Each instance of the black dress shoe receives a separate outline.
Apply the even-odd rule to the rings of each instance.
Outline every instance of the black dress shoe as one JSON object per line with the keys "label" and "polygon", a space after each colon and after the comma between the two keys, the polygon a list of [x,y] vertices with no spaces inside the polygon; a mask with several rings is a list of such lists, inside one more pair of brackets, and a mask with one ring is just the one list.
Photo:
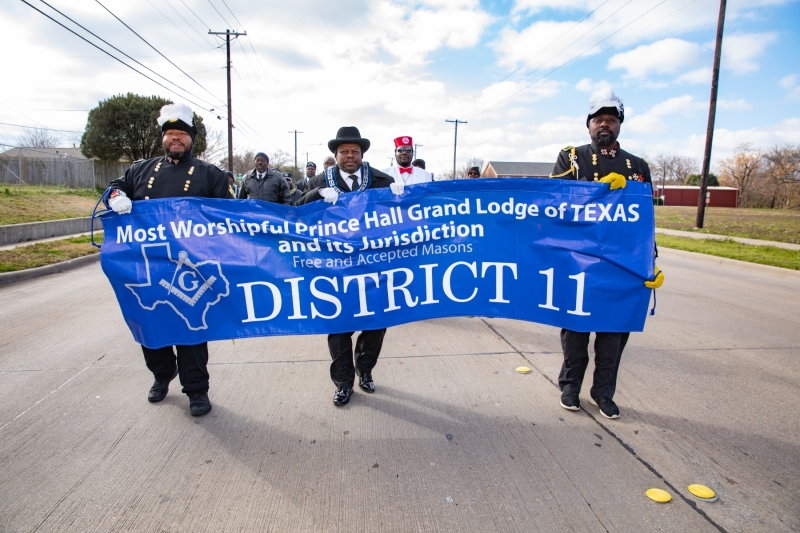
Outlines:
{"label": "black dress shoe", "polygon": [[162,401],[166,397],[169,388],[169,384],[178,374],[177,367],[170,380],[163,381],[156,379],[151,388],[148,395],[148,402],[155,403]]}
{"label": "black dress shoe", "polygon": [[348,403],[350,399],[352,392],[352,387],[339,387],[335,393],[333,399],[334,405],[338,406],[342,406]]}
{"label": "black dress shoe", "polygon": [[212,408],[207,392],[192,392],[188,393],[190,401],[190,414],[193,416],[201,416],[207,414]]}
{"label": "black dress shoe", "polygon": [[375,387],[370,373],[361,373],[359,380],[359,387],[364,391],[368,393],[375,393]]}

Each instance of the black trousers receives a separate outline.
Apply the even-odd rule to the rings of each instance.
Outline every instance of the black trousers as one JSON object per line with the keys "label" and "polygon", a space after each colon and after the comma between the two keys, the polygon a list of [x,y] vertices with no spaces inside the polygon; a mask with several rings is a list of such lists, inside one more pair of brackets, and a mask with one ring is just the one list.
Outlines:
{"label": "black trousers", "polygon": [[[589,394],[593,397],[604,397],[613,398],[615,393],[617,376],[622,353],[629,338],[630,333],[609,333],[597,332],[595,340],[595,368],[592,387]],[[564,359],[561,371],[559,375],[559,386],[562,392],[576,393],[580,392],[585,373],[589,363],[588,346],[590,338],[590,333],[584,333],[561,329],[561,341]]]}
{"label": "black trousers", "polygon": [[330,369],[331,378],[337,387],[352,387],[355,381],[356,369],[360,373],[371,373],[377,362],[381,349],[386,330],[385,329],[362,331],[359,335],[356,343],[355,352],[353,351],[352,338],[353,332],[328,335],[328,343],[332,361]]}
{"label": "black trousers", "polygon": [[173,375],[177,366],[183,393],[202,391],[206,392],[209,387],[209,375],[207,370],[208,356],[207,342],[198,345],[180,346],[175,346],[177,353],[177,359],[172,346],[156,349],[151,349],[141,346],[148,369],[154,374],[157,380],[169,380]]}

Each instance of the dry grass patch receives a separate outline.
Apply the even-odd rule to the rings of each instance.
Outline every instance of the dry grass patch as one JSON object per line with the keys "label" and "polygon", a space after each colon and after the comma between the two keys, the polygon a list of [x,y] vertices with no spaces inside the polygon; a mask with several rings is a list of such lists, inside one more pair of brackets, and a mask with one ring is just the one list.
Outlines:
{"label": "dry grass patch", "polygon": [[[21,246],[6,250],[0,250],[0,272],[10,272],[43,266],[98,253],[99,249],[91,245],[90,236],[88,236],[57,240]],[[95,242],[102,242],[103,233],[95,234]]]}
{"label": "dry grass patch", "polygon": [[800,251],[768,246],[757,246],[744,244],[731,240],[700,239],[683,237],[677,237],[661,234],[656,234],[656,241],[659,248],[671,248],[700,253],[721,257],[797,270],[800,270]]}
{"label": "dry grass patch", "polygon": [[91,189],[73,189],[63,188],[60,192],[58,187],[0,185],[0,225],[16,224],[60,219],[84,217],[89,217],[101,193]]}
{"label": "dry grass patch", "polygon": [[656,227],[670,229],[775,241],[800,244],[800,212],[786,209],[728,208],[711,207],[706,210],[703,230],[694,230],[697,208],[678,206],[656,206],[655,211]]}

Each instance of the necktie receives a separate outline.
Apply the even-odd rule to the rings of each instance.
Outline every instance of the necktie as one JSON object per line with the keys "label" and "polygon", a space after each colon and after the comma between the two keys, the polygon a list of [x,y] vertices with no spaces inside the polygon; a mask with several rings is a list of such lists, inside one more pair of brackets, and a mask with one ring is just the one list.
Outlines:
{"label": "necktie", "polygon": [[351,188],[354,191],[359,188],[359,179],[358,175],[354,174],[350,176],[353,181],[353,184]]}
{"label": "necktie", "polygon": [[412,174],[413,170],[413,168],[411,167],[399,167],[399,170],[400,174],[405,174],[403,173]]}

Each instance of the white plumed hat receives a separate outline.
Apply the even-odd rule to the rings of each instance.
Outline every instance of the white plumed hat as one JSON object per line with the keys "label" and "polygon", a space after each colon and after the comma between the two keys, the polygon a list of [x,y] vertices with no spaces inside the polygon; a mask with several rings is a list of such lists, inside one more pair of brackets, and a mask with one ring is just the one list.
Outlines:
{"label": "white plumed hat", "polygon": [[604,87],[594,91],[590,97],[589,104],[589,113],[587,119],[587,126],[590,119],[599,114],[601,110],[608,109],[614,109],[609,113],[615,115],[619,118],[620,122],[624,122],[624,107],[622,101],[615,94],[610,87]]}
{"label": "white plumed hat", "polygon": [[168,104],[162,107],[157,122],[161,128],[162,134],[169,129],[173,129],[185,131],[194,137],[197,133],[191,108],[185,104],[180,103],[178,104]]}

